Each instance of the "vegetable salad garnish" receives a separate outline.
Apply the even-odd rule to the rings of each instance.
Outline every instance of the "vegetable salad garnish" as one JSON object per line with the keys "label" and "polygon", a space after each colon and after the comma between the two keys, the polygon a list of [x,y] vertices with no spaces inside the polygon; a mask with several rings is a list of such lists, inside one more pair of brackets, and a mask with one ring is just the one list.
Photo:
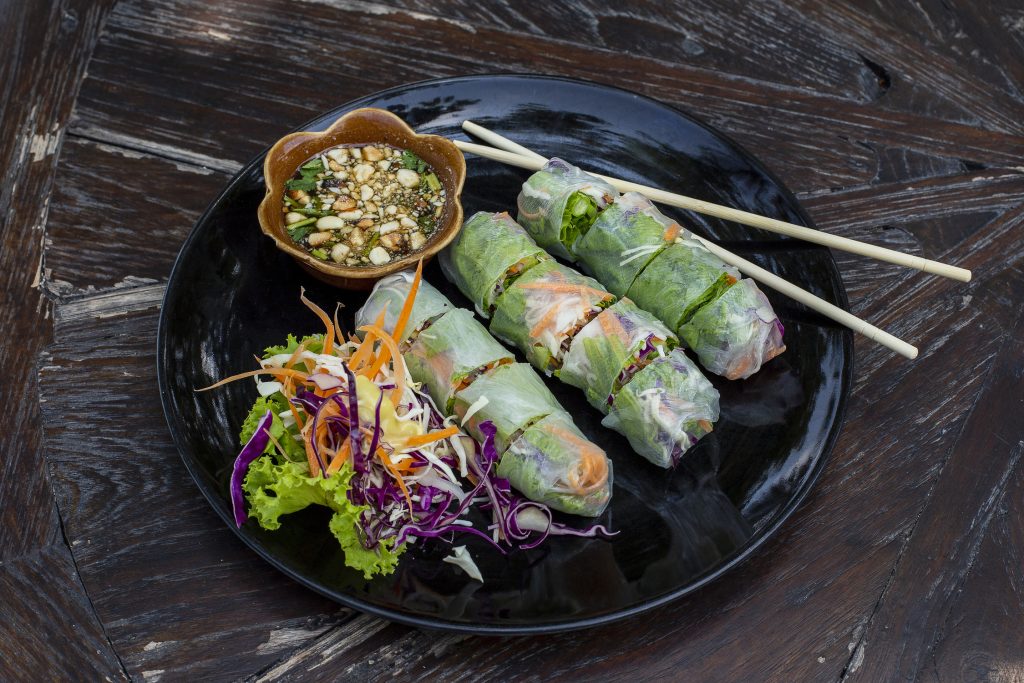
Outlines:
{"label": "vegetable salad garnish", "polygon": [[[282,516],[317,504],[334,511],[328,527],[344,549],[346,565],[363,572],[365,578],[393,573],[400,555],[419,538],[438,538],[453,545],[457,537],[472,536],[501,551],[534,548],[550,535],[605,536],[610,533],[599,524],[580,530],[554,523],[548,506],[521,498],[496,472],[499,455],[495,445],[495,427],[490,422],[479,426],[485,440],[478,445],[450,418],[446,418],[409,375],[395,339],[402,339],[421,278],[421,263],[393,330],[383,330],[383,310],[375,323],[358,328],[365,338],[345,337],[337,321],[301,294],[300,298],[323,322],[327,332],[298,339],[290,334],[285,345],[267,348],[257,368],[222,380],[206,389],[254,376],[259,395],[242,427],[239,440],[244,444],[235,461],[230,482],[234,520],[240,528],[251,516],[263,529],[280,529]],[[460,544],[446,560],[460,567],[473,579],[483,580],[468,550]]]}

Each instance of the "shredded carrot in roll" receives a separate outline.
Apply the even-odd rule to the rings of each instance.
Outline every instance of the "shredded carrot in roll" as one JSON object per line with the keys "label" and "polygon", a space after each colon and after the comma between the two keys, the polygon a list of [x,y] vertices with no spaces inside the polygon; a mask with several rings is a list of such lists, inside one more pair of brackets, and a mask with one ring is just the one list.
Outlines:
{"label": "shredded carrot in roll", "polygon": [[681,226],[677,223],[672,223],[666,230],[664,234],[664,242],[672,242],[676,240],[682,230]]}

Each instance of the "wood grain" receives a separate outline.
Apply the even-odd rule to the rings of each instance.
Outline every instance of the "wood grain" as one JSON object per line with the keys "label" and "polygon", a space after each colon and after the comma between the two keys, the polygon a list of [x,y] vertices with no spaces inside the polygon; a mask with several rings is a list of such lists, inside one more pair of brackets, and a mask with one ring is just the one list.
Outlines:
{"label": "wood grain", "polygon": [[[282,0],[124,0],[102,21],[111,4],[63,1],[50,8],[28,2],[0,18],[0,63],[4,170],[0,329],[23,344],[0,344],[7,411],[0,495],[0,584],[24,597],[0,609],[14,655],[0,662],[14,679],[42,665],[33,646],[66,631],[58,611],[82,626],[53,672],[120,672],[141,679],[376,680],[398,676],[460,680],[634,679],[761,680],[1019,680],[1024,627],[1023,431],[1019,424],[1024,332],[1018,303],[1024,298],[1024,123],[1024,15],[1014,2],[798,2],[557,3]],[[910,364],[871,344],[857,344],[855,389],[834,458],[806,503],[760,553],[726,579],[650,614],[609,627],[542,638],[471,638],[422,632],[339,609],[282,578],[241,545],[195,492],[169,442],[156,394],[152,341],[163,282],[183,235],[229,175],[281,134],[321,111],[380,88],[427,77],[518,70],[568,75],[626,87],[695,112],[754,150],[800,197],[822,229],[973,268],[976,278],[967,286],[837,254],[855,312],[922,347],[922,358]],[[52,339],[39,362],[40,424],[32,370],[41,346]],[[43,467],[45,459],[70,552],[63,539]],[[50,590],[28,591],[44,570],[54,575]]]}
{"label": "wood grain", "polygon": [[[244,547],[206,504],[168,440],[155,380],[154,337],[162,286],[154,285],[111,291],[56,305],[55,344],[48,348],[39,378],[43,395],[54,397],[43,403],[44,429],[57,502],[82,580],[130,676],[153,679],[144,672],[161,671],[165,677],[239,677],[267,665],[346,616],[347,612],[289,581]],[[122,438],[126,414],[130,415],[131,437]]]}

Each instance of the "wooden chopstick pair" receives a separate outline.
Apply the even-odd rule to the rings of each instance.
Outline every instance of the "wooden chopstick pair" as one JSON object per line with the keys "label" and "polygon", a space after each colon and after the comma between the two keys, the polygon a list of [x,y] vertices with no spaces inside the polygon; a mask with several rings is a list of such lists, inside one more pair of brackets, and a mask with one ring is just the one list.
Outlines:
{"label": "wooden chopstick pair", "polygon": [[[885,261],[966,282],[972,278],[969,270],[823,232],[631,182],[596,174],[592,174],[605,180],[621,192],[637,192],[654,201],[787,235],[840,250],[876,258]],[[737,268],[743,274],[783,294],[910,359],[916,358],[919,352],[916,347],[828,302],[712,242],[695,235],[697,240],[725,263]],[[531,150],[467,119],[463,124],[463,130],[495,146],[491,147],[458,140],[453,141],[462,151],[533,171],[539,170],[549,160]]]}

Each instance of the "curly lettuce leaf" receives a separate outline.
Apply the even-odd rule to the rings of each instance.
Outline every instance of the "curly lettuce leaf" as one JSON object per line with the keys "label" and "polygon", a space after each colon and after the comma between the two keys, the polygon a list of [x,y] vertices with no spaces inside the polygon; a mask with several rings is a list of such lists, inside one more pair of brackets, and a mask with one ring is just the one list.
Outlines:
{"label": "curly lettuce leaf", "polygon": [[312,353],[321,353],[323,348],[323,334],[318,334],[308,335],[298,339],[294,334],[288,334],[284,345],[278,345],[267,347],[264,351],[264,358],[281,354],[291,354],[297,349],[300,343],[305,343],[305,348]]}
{"label": "curly lettuce leaf", "polygon": [[303,447],[294,437],[295,432],[291,432],[285,426],[279,414],[288,410],[288,405],[284,396],[278,392],[267,397],[261,397],[257,399],[243,423],[241,428],[239,437],[240,443],[247,443],[254,433],[259,422],[268,409],[273,413],[273,420],[268,432],[273,438],[267,446],[264,452],[273,454],[276,450],[272,440],[280,443],[288,460],[298,462],[305,462],[307,458]]}
{"label": "curly lettuce leaf", "polygon": [[243,486],[249,505],[249,513],[264,529],[275,530],[281,527],[280,517],[303,509],[311,505],[319,505],[330,508],[334,514],[328,526],[344,551],[346,565],[362,572],[367,580],[378,574],[385,575],[393,572],[405,545],[395,549],[392,541],[387,541],[372,550],[364,546],[359,518],[363,513],[369,511],[369,507],[356,505],[349,500],[347,494],[353,471],[347,464],[329,478],[309,476],[308,468],[304,463],[286,462],[277,465],[271,457],[264,455],[251,464]]}

